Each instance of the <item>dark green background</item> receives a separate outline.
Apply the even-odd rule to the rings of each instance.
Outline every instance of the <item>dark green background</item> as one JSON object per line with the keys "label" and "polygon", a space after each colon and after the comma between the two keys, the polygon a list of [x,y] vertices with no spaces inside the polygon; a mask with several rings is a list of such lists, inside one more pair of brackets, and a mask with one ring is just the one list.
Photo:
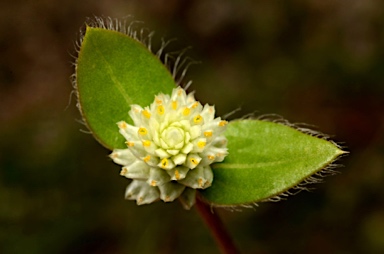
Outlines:
{"label": "dark green background", "polygon": [[193,46],[188,55],[201,63],[190,68],[189,76],[194,82],[190,90],[197,90],[196,97],[204,103],[215,104],[219,116],[241,107],[232,119],[256,111],[256,115],[276,113],[291,121],[313,124],[347,146],[351,154],[340,161],[344,166],[338,175],[328,178],[311,193],[303,192],[279,203],[262,203],[255,209],[245,209],[241,212],[218,211],[243,253],[379,253],[384,252],[384,39],[384,3],[377,1],[270,1],[221,1],[217,0],[173,1],[150,0],[142,1],[24,1],[17,0],[0,2],[0,253],[218,253],[208,231],[194,210],[184,211],[178,203],[170,204],[157,203],[149,206],[137,207],[134,202],[124,201],[123,194],[128,181],[119,175],[119,167],[113,164],[107,156],[108,152],[90,136],[78,130],[86,128],[75,120],[81,118],[76,110],[74,97],[68,102],[72,91],[70,76],[73,72],[74,43],[86,18],[95,15],[122,17],[132,14],[156,32],[154,48],[162,38],[178,38],[168,49],[175,50]]}

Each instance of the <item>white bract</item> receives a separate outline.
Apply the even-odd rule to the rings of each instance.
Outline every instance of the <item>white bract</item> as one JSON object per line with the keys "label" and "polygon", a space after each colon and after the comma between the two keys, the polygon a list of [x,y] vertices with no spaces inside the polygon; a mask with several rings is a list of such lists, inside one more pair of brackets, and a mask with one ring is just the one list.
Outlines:
{"label": "white bract", "polygon": [[203,107],[200,102],[195,100],[193,93],[187,95],[183,88],[178,87],[174,89],[171,96],[162,94],[155,96],[155,100],[151,105],[144,108],[138,105],[132,105],[128,115],[133,119],[134,126],[122,121],[118,123],[119,131],[126,139],[127,149],[115,149],[110,156],[114,162],[123,166],[120,174],[133,180],[127,187],[125,195],[127,199],[136,200],[138,205],[151,203],[159,199],[169,203],[179,197],[184,207],[188,209],[194,204],[196,189],[204,189],[212,185],[213,174],[210,164],[223,161],[227,153],[227,140],[223,135],[227,122],[219,117],[215,118],[215,107],[207,104]]}

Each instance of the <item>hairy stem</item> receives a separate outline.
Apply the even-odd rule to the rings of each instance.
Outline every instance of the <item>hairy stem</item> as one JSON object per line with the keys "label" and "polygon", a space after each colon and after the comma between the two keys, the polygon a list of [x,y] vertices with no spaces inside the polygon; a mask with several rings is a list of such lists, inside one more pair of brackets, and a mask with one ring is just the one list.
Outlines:
{"label": "hairy stem", "polygon": [[219,217],[214,211],[209,204],[205,203],[198,195],[196,198],[196,208],[198,212],[211,232],[211,233],[219,247],[221,253],[226,254],[235,254],[239,253],[232,239],[228,233]]}

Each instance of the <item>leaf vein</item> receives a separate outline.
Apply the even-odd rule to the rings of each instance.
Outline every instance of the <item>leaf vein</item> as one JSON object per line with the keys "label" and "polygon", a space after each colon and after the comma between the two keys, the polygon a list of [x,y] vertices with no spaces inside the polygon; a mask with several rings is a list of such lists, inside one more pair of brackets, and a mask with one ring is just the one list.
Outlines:
{"label": "leaf vein", "polygon": [[102,59],[106,64],[107,69],[108,73],[111,78],[112,81],[116,86],[120,93],[124,98],[124,99],[128,105],[134,104],[132,102],[132,100],[126,93],[124,89],[122,84],[119,81],[114,73],[113,69],[112,69],[111,65],[105,57],[98,47],[95,47],[98,53]]}

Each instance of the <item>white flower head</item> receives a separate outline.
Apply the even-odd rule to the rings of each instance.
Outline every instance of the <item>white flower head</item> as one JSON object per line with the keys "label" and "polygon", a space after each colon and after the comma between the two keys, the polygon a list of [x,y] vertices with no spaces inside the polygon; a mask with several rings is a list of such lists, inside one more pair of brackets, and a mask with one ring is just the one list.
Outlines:
{"label": "white flower head", "polygon": [[151,203],[159,199],[168,202],[180,197],[184,207],[188,209],[194,204],[196,189],[204,189],[210,186],[213,180],[213,173],[209,164],[223,161],[228,152],[226,147],[227,141],[223,134],[225,130],[227,122],[219,117],[215,118],[215,107],[207,104],[203,106],[194,97],[193,92],[187,95],[184,89],[179,87],[174,89],[171,96],[163,94],[155,95],[155,100],[151,105],[144,108],[138,105],[132,105],[129,114],[133,121],[134,126],[122,121],[118,123],[119,131],[126,140],[127,149],[115,149],[110,156],[114,162],[123,166],[120,174],[133,180],[126,189],[125,198],[132,200],[136,200],[138,205]]}

